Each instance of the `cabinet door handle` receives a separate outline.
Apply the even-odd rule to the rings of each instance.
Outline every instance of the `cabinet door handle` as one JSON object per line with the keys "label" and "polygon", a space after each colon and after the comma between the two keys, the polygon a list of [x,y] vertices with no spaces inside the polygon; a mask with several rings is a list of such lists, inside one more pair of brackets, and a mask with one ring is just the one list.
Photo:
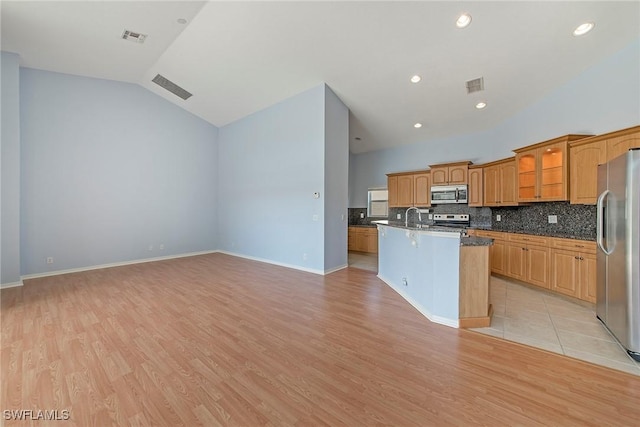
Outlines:
{"label": "cabinet door handle", "polygon": [[583,257],[579,257],[580,260],[584,260],[584,258]]}
{"label": "cabinet door handle", "polygon": [[574,258],[578,260],[580,258],[578,256],[574,256]]}

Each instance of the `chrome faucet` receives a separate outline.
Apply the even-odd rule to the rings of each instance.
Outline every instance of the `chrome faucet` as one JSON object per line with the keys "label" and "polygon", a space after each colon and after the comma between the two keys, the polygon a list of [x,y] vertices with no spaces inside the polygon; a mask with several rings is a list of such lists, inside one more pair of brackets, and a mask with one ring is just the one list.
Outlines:
{"label": "chrome faucet", "polygon": [[405,227],[408,227],[408,214],[410,210],[416,210],[418,213],[418,220],[421,224],[422,219],[421,218],[421,213],[419,209],[417,207],[413,206],[407,209],[405,213]]}

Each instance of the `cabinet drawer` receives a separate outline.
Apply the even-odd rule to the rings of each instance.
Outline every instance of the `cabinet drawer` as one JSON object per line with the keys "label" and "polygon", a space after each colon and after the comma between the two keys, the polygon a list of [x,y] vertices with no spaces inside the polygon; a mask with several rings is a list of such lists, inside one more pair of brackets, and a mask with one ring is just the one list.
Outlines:
{"label": "cabinet drawer", "polygon": [[479,237],[484,237],[491,238],[497,240],[506,240],[506,233],[493,231],[481,230],[476,230],[476,235]]}
{"label": "cabinet drawer", "polygon": [[508,238],[509,241],[527,244],[531,244],[544,246],[548,246],[549,242],[549,238],[541,236],[530,235],[526,234],[519,234],[509,233]]}
{"label": "cabinet drawer", "polygon": [[577,252],[592,253],[596,253],[596,243],[592,241],[577,240],[573,239],[554,238],[552,241],[552,247],[557,248],[576,251]]}

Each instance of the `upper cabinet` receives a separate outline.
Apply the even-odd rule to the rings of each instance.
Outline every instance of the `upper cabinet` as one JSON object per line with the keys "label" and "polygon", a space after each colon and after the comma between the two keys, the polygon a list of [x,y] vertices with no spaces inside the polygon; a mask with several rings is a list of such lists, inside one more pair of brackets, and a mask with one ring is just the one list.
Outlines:
{"label": "upper cabinet", "polygon": [[596,204],[597,194],[597,169],[599,164],[607,163],[607,140],[600,137],[595,137],[577,141],[570,144],[569,152],[570,160],[570,172],[569,176],[570,184],[570,203],[575,204]]}
{"label": "upper cabinet", "polygon": [[388,201],[389,207],[408,207],[412,206],[423,207],[427,207],[431,206],[430,177],[430,171],[418,171],[414,172],[409,172],[389,174],[387,179],[388,195]]}
{"label": "upper cabinet", "polygon": [[514,157],[490,163],[484,165],[484,206],[518,206],[516,186],[516,162]]}
{"label": "upper cabinet", "polygon": [[480,165],[473,165],[469,166],[468,175],[468,205],[471,207],[479,207],[483,206],[483,167]]}
{"label": "upper cabinet", "polygon": [[423,172],[421,173],[417,173],[413,175],[414,197],[414,206],[421,207],[431,207],[431,176],[430,172]]}
{"label": "upper cabinet", "polygon": [[603,164],[627,151],[631,148],[640,148],[640,125],[632,128],[575,141],[569,144],[569,161],[570,200],[571,204],[596,204],[597,196],[597,171],[598,165]]}
{"label": "upper cabinet", "polygon": [[464,162],[460,162],[435,165],[430,165],[431,170],[431,179],[432,185],[453,185],[468,184],[468,166],[472,163],[468,161]]}
{"label": "upper cabinet", "polygon": [[567,135],[562,137],[514,150],[516,154],[517,180],[517,202],[563,201],[568,199],[568,142],[584,138],[589,135]]}
{"label": "upper cabinet", "polygon": [[614,159],[632,148],[640,148],[640,125],[632,128],[626,129],[621,131],[608,134],[607,141],[607,161]]}

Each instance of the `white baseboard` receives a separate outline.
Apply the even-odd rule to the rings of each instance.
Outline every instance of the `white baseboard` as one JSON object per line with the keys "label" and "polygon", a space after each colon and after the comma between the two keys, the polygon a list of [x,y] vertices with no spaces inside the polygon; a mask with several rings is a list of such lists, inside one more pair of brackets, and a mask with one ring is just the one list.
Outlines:
{"label": "white baseboard", "polygon": [[459,320],[446,318],[440,316],[434,315],[421,305],[414,300],[409,296],[401,291],[399,285],[395,284],[390,280],[378,274],[377,277],[395,291],[415,308],[424,316],[432,322],[455,328],[459,328]]}
{"label": "white baseboard", "polygon": [[348,264],[344,264],[344,265],[336,267],[337,268],[329,269],[324,271],[324,274],[327,275],[340,270],[344,269],[348,267]]}
{"label": "white baseboard", "polygon": [[19,281],[10,283],[6,283],[0,284],[0,289],[6,289],[10,288],[23,286],[23,284],[22,280]]}
{"label": "white baseboard", "polygon": [[[256,261],[284,267],[298,270],[316,274],[322,275],[329,274],[326,271],[315,269],[308,268],[296,265],[274,261],[273,260],[256,257],[228,251],[220,250],[219,252],[229,255]],[[345,267],[341,267],[337,269],[344,268]],[[332,270],[328,272],[336,271]]]}
{"label": "white baseboard", "polygon": [[172,259],[181,258],[214,253],[219,252],[216,250],[212,250],[210,251],[205,251],[195,252],[173,255],[151,258],[128,261],[90,266],[64,270],[52,271],[21,276],[21,280],[25,280],[58,275],[74,273],[93,270],[123,266],[143,263],[160,261]]}

